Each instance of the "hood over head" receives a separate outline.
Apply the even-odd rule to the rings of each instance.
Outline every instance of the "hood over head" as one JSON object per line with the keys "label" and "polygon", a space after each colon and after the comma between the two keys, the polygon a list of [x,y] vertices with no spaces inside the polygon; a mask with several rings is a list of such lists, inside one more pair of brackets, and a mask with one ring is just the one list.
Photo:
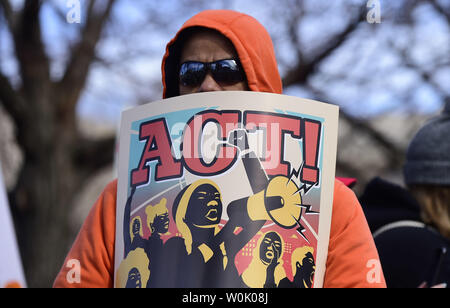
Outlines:
{"label": "hood over head", "polygon": [[282,81],[279,73],[272,41],[266,29],[254,18],[245,14],[229,10],[207,10],[196,15],[187,21],[181,28],[173,39],[168,43],[162,64],[162,80],[164,89],[163,98],[169,98],[179,95],[178,84],[178,80],[179,60],[184,37],[186,33],[198,27],[211,29],[217,31],[230,40],[236,50],[246,75],[248,86],[251,91],[282,94]]}

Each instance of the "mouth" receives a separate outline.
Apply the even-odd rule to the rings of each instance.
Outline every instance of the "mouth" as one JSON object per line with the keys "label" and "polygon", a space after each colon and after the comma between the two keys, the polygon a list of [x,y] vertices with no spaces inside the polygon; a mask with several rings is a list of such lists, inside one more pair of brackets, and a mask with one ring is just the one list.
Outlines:
{"label": "mouth", "polygon": [[216,221],[218,217],[218,213],[217,209],[210,209],[206,215],[205,217],[209,220],[212,221]]}
{"label": "mouth", "polygon": [[274,254],[273,251],[267,251],[266,254],[266,258],[271,260],[272,259],[274,258]]}

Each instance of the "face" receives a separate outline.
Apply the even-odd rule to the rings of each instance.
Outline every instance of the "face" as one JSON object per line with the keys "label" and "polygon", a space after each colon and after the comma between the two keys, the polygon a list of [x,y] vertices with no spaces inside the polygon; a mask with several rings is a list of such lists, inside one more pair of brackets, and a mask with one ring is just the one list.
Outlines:
{"label": "face", "polygon": [[271,233],[267,233],[261,243],[260,248],[260,259],[266,264],[267,264],[271,263],[272,259],[273,259],[277,257],[278,259],[281,254],[282,250],[282,244],[281,239],[278,234],[274,232],[269,232]]}
{"label": "face", "polygon": [[207,228],[216,226],[220,221],[222,214],[222,203],[220,194],[214,186],[207,184],[203,184],[196,188],[193,193],[189,201],[188,208],[186,215],[186,222],[194,226],[199,227]]}
{"label": "face", "polygon": [[153,231],[160,234],[166,234],[169,228],[169,215],[167,211],[166,213],[159,215],[156,216],[152,224],[151,228],[155,230]]}
{"label": "face", "polygon": [[127,281],[126,288],[141,288],[141,277],[139,271],[138,272],[137,268],[134,268],[132,269],[131,269],[128,275],[128,279]]}
{"label": "face", "polygon": [[135,235],[135,236],[139,234],[140,230],[140,221],[137,219],[136,218],[133,222],[133,235]]}
{"label": "face", "polygon": [[[207,62],[207,63],[225,59],[239,59],[232,44],[223,36],[213,31],[204,30],[195,33],[187,40],[183,47],[180,60],[180,64],[189,61]],[[215,81],[210,72],[209,72],[199,86],[186,86],[180,83],[179,88],[180,95],[203,92],[218,91],[243,91],[248,90],[247,83],[244,81],[232,84],[224,84]]]}
{"label": "face", "polygon": [[297,273],[301,274],[303,276],[302,279],[305,285],[309,288],[311,287],[314,280],[315,268],[315,264],[313,256],[309,251],[305,256],[302,261],[303,265],[300,265],[299,261],[296,264],[297,269]]}

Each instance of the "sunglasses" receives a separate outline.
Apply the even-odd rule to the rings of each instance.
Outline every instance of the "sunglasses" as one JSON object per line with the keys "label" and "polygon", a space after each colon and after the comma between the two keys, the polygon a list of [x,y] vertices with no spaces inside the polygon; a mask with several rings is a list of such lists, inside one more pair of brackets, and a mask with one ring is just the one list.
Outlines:
{"label": "sunglasses", "polygon": [[238,60],[232,59],[224,59],[216,61],[204,63],[206,62],[189,61],[182,63],[179,72],[179,78],[181,85],[189,87],[195,87],[201,85],[205,78],[208,72],[211,72],[212,76],[217,83],[222,84],[230,85],[241,82],[245,80],[245,74]]}

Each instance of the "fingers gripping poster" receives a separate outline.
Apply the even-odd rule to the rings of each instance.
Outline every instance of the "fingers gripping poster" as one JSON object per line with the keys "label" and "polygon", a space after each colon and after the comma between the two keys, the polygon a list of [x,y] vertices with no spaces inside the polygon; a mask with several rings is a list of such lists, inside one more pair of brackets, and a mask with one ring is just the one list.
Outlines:
{"label": "fingers gripping poster", "polygon": [[337,138],[338,108],[324,103],[282,95],[250,92],[216,92],[182,96],[148,104],[123,112],[120,135],[116,236],[115,286],[128,288],[181,287],[306,288],[322,286],[328,245],[333,193]]}

